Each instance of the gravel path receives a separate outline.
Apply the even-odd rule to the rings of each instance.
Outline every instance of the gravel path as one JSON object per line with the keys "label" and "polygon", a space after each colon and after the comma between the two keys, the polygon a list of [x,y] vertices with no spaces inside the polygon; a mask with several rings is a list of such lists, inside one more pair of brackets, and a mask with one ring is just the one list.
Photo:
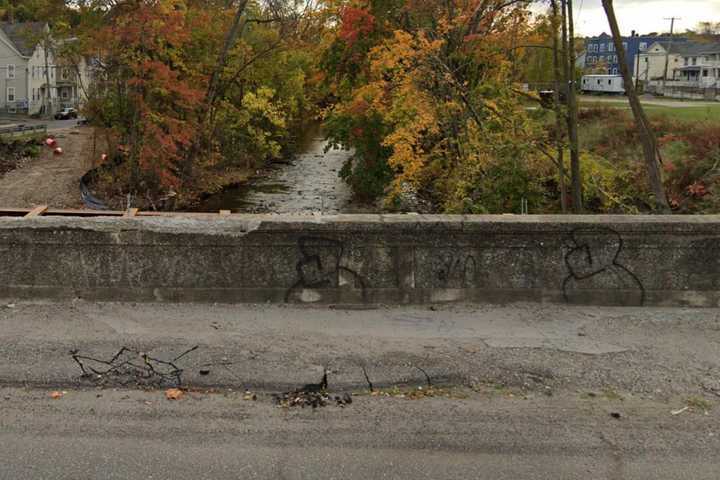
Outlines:
{"label": "gravel path", "polygon": [[30,208],[40,205],[47,205],[53,208],[82,208],[78,187],[79,178],[89,169],[88,156],[92,146],[92,136],[89,128],[59,130],[54,133],[64,152],[63,156],[55,156],[49,148],[44,148],[39,157],[23,163],[20,168],[15,169],[0,177],[0,208]]}

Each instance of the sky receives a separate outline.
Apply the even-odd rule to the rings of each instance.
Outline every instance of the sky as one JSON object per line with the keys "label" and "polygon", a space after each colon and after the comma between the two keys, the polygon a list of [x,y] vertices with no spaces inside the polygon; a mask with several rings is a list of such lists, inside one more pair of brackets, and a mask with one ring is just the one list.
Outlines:
{"label": "sky", "polygon": [[[675,32],[681,32],[693,28],[701,21],[709,21],[720,22],[720,0],[613,0],[614,7],[622,35],[629,35],[633,29],[640,33],[667,32],[670,28],[670,20],[664,20],[670,17],[680,17],[675,22]],[[576,34],[580,36],[594,36],[603,32],[610,33],[607,20],[600,0],[573,0]]]}

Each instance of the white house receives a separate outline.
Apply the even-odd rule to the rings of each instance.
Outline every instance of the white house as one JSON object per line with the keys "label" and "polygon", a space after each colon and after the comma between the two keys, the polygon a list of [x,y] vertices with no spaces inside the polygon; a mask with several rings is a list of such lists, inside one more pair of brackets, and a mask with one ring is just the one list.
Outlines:
{"label": "white house", "polygon": [[634,77],[644,82],[662,79],[665,73],[665,69],[666,55],[668,58],[668,67],[667,74],[671,79],[674,69],[682,65],[682,51],[687,48],[687,43],[673,43],[672,45],[666,41],[653,42],[644,52],[639,53],[638,58],[634,67]]}
{"label": "white house", "polygon": [[64,65],[56,60],[50,48],[46,58],[43,43],[40,39],[49,35],[49,28],[46,24],[37,22],[19,23],[0,22],[0,111],[7,113],[24,113],[33,114],[44,113],[48,108],[51,112],[67,106],[77,107],[84,99],[84,93],[76,74],[78,70],[87,86],[88,71],[84,64],[79,66]]}
{"label": "white house", "polygon": [[694,86],[702,88],[720,87],[720,43],[712,44],[696,44],[682,53],[682,64],[674,69],[673,74],[674,83],[681,84],[685,83],[689,86]]}

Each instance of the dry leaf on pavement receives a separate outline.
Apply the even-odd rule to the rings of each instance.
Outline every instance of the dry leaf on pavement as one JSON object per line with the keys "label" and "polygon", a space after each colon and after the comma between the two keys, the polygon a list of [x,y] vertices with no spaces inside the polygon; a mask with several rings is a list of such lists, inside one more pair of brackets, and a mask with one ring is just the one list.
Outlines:
{"label": "dry leaf on pavement", "polygon": [[176,388],[172,388],[165,391],[165,395],[168,400],[176,400],[180,399],[183,395],[185,393],[181,390]]}

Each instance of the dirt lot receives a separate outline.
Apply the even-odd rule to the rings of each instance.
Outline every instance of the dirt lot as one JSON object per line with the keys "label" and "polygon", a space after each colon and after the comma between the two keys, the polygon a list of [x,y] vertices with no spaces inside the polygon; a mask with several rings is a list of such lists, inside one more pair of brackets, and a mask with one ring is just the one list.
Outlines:
{"label": "dirt lot", "polygon": [[52,134],[57,138],[58,144],[64,151],[63,155],[57,156],[48,148],[44,148],[38,157],[22,163],[20,167],[0,177],[0,208],[29,208],[39,205],[47,205],[54,208],[78,208],[82,206],[78,185],[80,178],[90,167],[92,151],[92,129],[85,127],[53,131]]}

